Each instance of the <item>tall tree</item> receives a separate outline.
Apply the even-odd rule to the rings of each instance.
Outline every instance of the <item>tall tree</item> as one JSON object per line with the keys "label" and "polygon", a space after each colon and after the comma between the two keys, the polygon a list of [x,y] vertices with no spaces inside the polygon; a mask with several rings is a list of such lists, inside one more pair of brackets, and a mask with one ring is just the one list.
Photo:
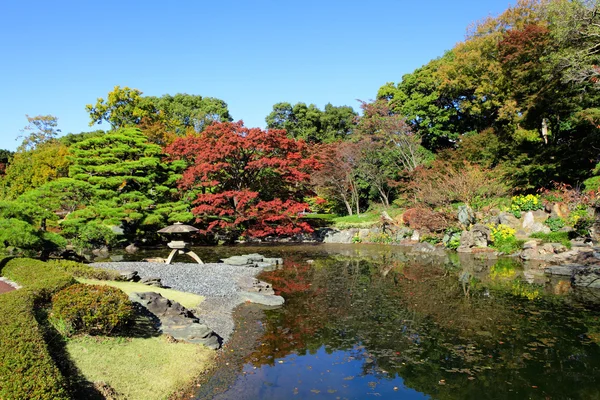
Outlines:
{"label": "tall tree", "polygon": [[99,98],[95,105],[89,104],[85,107],[91,118],[90,126],[105,121],[109,123],[113,130],[125,127],[137,127],[146,132],[148,137],[157,143],[163,145],[170,142],[177,136],[183,136],[187,131],[200,132],[213,122],[224,122],[232,120],[225,102],[219,99],[186,94],[166,95],[160,97],[150,96],[144,96],[140,90],[126,87],[115,86],[106,99]]}
{"label": "tall tree", "polygon": [[58,120],[55,116],[49,115],[41,115],[33,117],[26,115],[28,121],[28,125],[23,130],[22,142],[18,149],[20,151],[26,151],[35,149],[38,146],[44,143],[54,140],[61,131],[57,128],[58,124]]}
{"label": "tall tree", "polygon": [[150,143],[144,134],[137,129],[127,128],[94,137],[78,142],[71,147],[71,166],[69,170],[69,176],[74,179],[91,185],[93,192],[93,201],[89,206],[72,212],[62,224],[67,227],[77,230],[87,222],[94,221],[110,226],[121,226],[127,236],[151,232],[168,221],[173,208],[166,207],[171,203],[174,207],[181,198],[173,183],[179,178],[178,171],[183,167],[183,163],[173,163],[167,164],[162,161],[162,149],[158,145]]}
{"label": "tall tree", "polygon": [[197,191],[193,212],[205,232],[225,234],[234,239],[240,235],[260,237],[274,234],[291,235],[312,230],[307,224],[298,220],[298,213],[309,207],[301,201],[307,192],[310,175],[317,165],[314,159],[308,156],[306,143],[285,137],[285,131],[273,129],[265,131],[258,128],[247,129],[241,122],[233,123],[213,123],[199,135],[176,139],[165,151],[174,160],[185,160],[189,166],[183,173],[180,188]]}
{"label": "tall tree", "polygon": [[347,141],[320,145],[316,152],[317,158],[321,164],[321,168],[313,173],[311,177],[311,181],[317,192],[327,198],[337,203],[342,203],[349,215],[360,214],[360,180],[358,170],[360,164],[361,154],[360,145],[354,142]]}
{"label": "tall tree", "polygon": [[23,140],[17,151],[11,158],[9,164],[6,168],[4,177],[2,181],[2,190],[7,198],[13,199],[29,190],[44,184],[50,181],[67,175],[69,162],[67,158],[68,148],[57,140],[56,136],[60,131],[57,127],[57,118],[50,115],[31,117],[27,116],[28,124],[24,129]]}
{"label": "tall tree", "polygon": [[342,139],[346,139],[353,129],[354,125],[354,121],[357,115],[351,107],[345,106],[336,107],[328,103],[323,111],[313,104],[307,105],[301,102],[294,105],[286,102],[282,102],[274,105],[273,110],[266,118],[267,126],[270,129],[282,129],[286,130],[289,136],[296,139],[303,139],[308,142],[313,143],[327,143]]}

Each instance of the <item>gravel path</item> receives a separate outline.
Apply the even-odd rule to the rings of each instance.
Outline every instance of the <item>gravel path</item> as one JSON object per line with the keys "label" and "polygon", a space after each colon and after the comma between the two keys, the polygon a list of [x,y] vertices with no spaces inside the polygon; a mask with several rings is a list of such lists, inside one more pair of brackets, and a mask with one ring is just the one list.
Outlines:
{"label": "gravel path", "polygon": [[198,264],[184,263],[176,263],[168,265],[161,263],[137,262],[110,262],[90,264],[95,267],[123,271],[137,271],[141,278],[159,277],[164,285],[176,290],[199,294],[207,298],[194,313],[199,318],[226,342],[233,331],[234,327],[232,312],[235,307],[243,302],[240,296],[240,288],[237,282],[243,277],[254,277],[260,272],[261,268],[237,266],[233,266],[221,263]]}

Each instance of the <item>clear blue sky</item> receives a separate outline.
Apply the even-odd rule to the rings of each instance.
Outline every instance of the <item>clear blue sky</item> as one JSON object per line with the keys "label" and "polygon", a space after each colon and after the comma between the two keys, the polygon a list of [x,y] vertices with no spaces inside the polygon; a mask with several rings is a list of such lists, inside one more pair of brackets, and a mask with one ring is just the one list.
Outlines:
{"label": "clear blue sky", "polygon": [[379,87],[389,81],[398,82],[403,75],[439,56],[463,39],[468,25],[489,15],[497,15],[515,1],[505,0],[400,0],[342,1],[314,0],[292,1],[277,0],[161,1],[60,1],[3,0],[0,4],[0,147],[14,150],[19,143],[15,140],[27,123],[25,115],[56,115],[63,133],[110,128],[106,123],[93,128],[88,127],[89,118],[84,107],[107,94],[116,85],[134,87],[149,95],[185,93],[219,98],[227,102],[234,120],[243,119],[246,125],[264,127],[264,119],[275,103],[283,101],[313,103],[322,108],[327,102],[359,108],[356,99],[369,100],[374,98]]}

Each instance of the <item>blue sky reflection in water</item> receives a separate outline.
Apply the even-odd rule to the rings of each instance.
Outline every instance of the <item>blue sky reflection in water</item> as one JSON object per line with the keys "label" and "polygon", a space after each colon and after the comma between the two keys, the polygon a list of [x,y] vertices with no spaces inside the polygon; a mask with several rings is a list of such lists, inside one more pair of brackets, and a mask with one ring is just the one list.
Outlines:
{"label": "blue sky reflection in water", "polygon": [[256,368],[251,364],[245,364],[242,374],[228,392],[214,398],[219,400],[230,399],[280,399],[295,398],[302,399],[309,398],[348,399],[379,398],[426,399],[430,397],[404,386],[402,378],[390,379],[386,374],[378,373],[365,374],[364,372],[375,368],[374,360],[367,355],[364,346],[356,346],[352,350],[327,352],[324,345],[314,353],[303,356],[293,354],[281,359],[275,360],[275,366],[263,366]]}

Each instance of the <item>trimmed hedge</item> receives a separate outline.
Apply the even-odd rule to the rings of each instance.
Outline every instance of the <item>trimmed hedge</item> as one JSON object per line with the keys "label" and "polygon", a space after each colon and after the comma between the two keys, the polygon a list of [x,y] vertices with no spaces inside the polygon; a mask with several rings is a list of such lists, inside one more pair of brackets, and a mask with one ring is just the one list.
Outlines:
{"label": "trimmed hedge", "polygon": [[75,284],[60,291],[52,297],[52,316],[65,322],[77,333],[102,334],[109,334],[121,328],[133,320],[134,313],[133,306],[126,294],[118,288],[102,285]]}
{"label": "trimmed hedge", "polygon": [[85,264],[69,260],[52,260],[47,263],[60,268],[64,271],[76,277],[101,280],[121,280],[122,278],[118,271],[95,268]]}
{"label": "trimmed hedge", "polygon": [[22,285],[22,289],[0,295],[0,400],[21,399],[60,400],[70,398],[66,381],[56,366],[49,352],[40,327],[34,315],[34,310],[40,303],[47,302],[52,294],[76,282],[72,276],[50,264],[30,259],[12,259],[1,269],[2,275]]}

